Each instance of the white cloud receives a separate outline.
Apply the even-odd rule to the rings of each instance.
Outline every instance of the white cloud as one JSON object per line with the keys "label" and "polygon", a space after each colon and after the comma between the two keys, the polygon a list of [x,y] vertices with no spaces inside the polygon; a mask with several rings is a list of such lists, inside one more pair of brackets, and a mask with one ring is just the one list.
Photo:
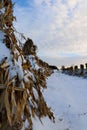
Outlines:
{"label": "white cloud", "polygon": [[79,0],[67,0],[68,5],[70,8],[74,8],[76,5],[78,1]]}
{"label": "white cloud", "polygon": [[15,13],[17,17],[18,20],[15,26],[21,32],[22,32],[33,39],[36,44],[38,45],[39,51],[39,55],[46,56],[50,57],[51,56],[57,57],[59,53],[59,56],[62,56],[62,53],[71,54],[69,53],[80,55],[87,55],[86,53],[87,47],[87,23],[87,1],[79,0],[54,0],[54,2],[53,4],[51,0],[33,0],[33,3],[31,3],[32,7],[30,7],[30,3],[29,2],[29,7],[22,7],[17,5],[15,9]]}

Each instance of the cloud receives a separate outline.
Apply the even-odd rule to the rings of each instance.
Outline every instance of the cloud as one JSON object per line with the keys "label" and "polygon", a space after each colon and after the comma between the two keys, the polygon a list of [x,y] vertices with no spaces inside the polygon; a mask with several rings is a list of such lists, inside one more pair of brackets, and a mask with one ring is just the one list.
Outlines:
{"label": "cloud", "polygon": [[86,53],[87,47],[87,43],[86,45],[87,39],[87,1],[77,0],[53,0],[55,1],[49,0],[31,0],[33,1],[27,0],[27,6],[19,5],[21,4],[16,4],[15,10],[15,14],[17,17],[17,22],[15,25],[15,26],[19,31],[24,33],[27,36],[31,37],[35,43],[38,47],[38,53],[40,56],[51,57],[63,57],[62,52],[64,55],[65,53],[67,57],[71,54],[69,53],[81,56],[87,55]]}
{"label": "cloud", "polygon": [[75,7],[78,2],[78,0],[69,0],[67,1],[69,8],[73,9],[71,8],[75,8]]}

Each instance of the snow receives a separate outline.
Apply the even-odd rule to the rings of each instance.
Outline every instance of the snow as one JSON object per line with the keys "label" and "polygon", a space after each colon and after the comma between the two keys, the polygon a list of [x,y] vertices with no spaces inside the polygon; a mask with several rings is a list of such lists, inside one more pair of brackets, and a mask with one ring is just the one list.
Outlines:
{"label": "snow", "polygon": [[19,81],[22,81],[24,76],[23,70],[21,64],[20,63],[22,62],[18,63],[20,62],[16,62],[16,70],[18,75]]}
{"label": "snow", "polygon": [[[3,59],[3,58],[7,57],[7,61],[10,66],[10,77],[13,78],[18,72],[19,80],[22,80],[24,75],[23,74],[23,70],[21,65],[21,61],[22,63],[20,56],[17,63],[17,60],[16,62],[15,60],[16,64],[17,65],[13,66],[12,59],[11,52],[6,46],[3,42],[3,38],[2,39],[0,38],[0,63]],[[4,36],[4,34],[0,32],[0,33],[2,36],[0,37],[4,37],[3,34]]]}
{"label": "snow", "polygon": [[23,130],[25,130],[28,126],[29,124],[27,118],[22,129]]}
{"label": "snow", "polygon": [[54,113],[55,117],[55,124],[51,122],[48,118],[48,117],[42,119],[42,124],[37,118],[33,119],[34,127],[33,125],[34,130],[69,130],[87,130],[87,79],[85,79],[73,76],[69,76],[64,74],[62,74],[59,72],[55,72],[52,76],[47,79],[47,84],[48,88],[43,92],[44,96],[47,103],[51,108]]}
{"label": "snow", "polygon": [[8,57],[9,60],[10,58],[10,51],[9,50],[4,43],[0,40],[0,62],[4,57]]}
{"label": "snow", "polygon": [[33,69],[37,70],[41,67],[38,66],[36,59],[35,61],[35,56],[34,55],[30,55],[27,57],[30,62],[31,65]]}
{"label": "snow", "polygon": [[[51,122],[48,118],[49,117],[44,117],[40,122],[37,116],[34,120],[33,118],[33,130],[72,130],[87,130],[87,79],[85,79],[73,76],[69,76],[61,73],[59,71],[55,71],[55,73],[50,76],[47,80],[47,89],[44,90],[43,94],[46,101],[48,105],[54,113],[55,119],[55,123]],[[10,71],[11,71],[13,76],[17,74],[17,71],[19,74],[19,79],[22,80],[24,76],[21,64],[22,64],[21,57],[18,60],[18,61],[14,67],[12,63],[11,62],[11,55],[10,51],[5,45],[3,42],[4,33],[0,32],[0,63],[4,57],[7,57],[7,61],[9,62],[11,68],[12,67]],[[29,57],[32,68],[34,68],[38,70],[39,68],[38,64],[36,64],[36,62],[33,56],[31,56]],[[27,77],[28,75],[34,78],[32,79],[35,81],[34,75],[30,72],[29,71],[27,76],[26,74],[25,80],[27,81]],[[27,127],[28,124],[27,119],[24,125],[23,130]],[[35,93],[35,96],[37,96],[37,93]],[[36,91],[34,90],[33,90],[34,92]]]}

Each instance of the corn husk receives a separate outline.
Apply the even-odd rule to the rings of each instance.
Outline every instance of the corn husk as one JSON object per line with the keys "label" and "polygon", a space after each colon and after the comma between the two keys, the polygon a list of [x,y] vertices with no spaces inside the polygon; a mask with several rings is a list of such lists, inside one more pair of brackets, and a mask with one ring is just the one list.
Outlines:
{"label": "corn husk", "polygon": [[[0,31],[2,31],[5,35],[3,41],[6,46],[9,50],[11,55],[10,59],[10,63],[9,60],[5,57],[4,56],[1,62],[0,60],[0,112],[2,117],[3,117],[0,122],[0,130],[7,130],[5,129],[12,130],[21,130],[24,123],[26,119],[27,119],[29,123],[28,130],[33,130],[33,124],[32,119],[36,116],[41,120],[42,117],[47,116],[52,120],[54,121],[54,117],[53,114],[50,109],[47,105],[45,101],[42,93],[42,89],[46,88],[46,78],[51,75],[52,71],[47,63],[38,58],[36,54],[37,47],[34,45],[33,41],[29,38],[26,40],[25,36],[23,36],[20,32],[21,37],[25,40],[25,44],[20,46],[21,41],[16,38],[15,33],[17,33],[17,32],[13,26],[13,21],[17,19],[13,16],[13,5],[11,0],[1,0],[0,3],[0,11],[3,7],[6,10],[0,14]],[[12,78],[11,73],[11,69],[17,72],[15,74]],[[38,68],[35,68],[37,64]],[[18,68],[20,69],[18,71],[17,67]],[[32,58],[32,63],[31,61]],[[36,90],[36,95],[35,93]]]}

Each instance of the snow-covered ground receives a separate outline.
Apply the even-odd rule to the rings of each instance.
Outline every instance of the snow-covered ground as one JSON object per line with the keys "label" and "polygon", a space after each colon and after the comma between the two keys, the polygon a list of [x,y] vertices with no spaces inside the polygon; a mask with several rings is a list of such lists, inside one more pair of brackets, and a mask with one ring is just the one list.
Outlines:
{"label": "snow-covered ground", "polygon": [[42,120],[42,125],[41,122],[37,119],[35,119],[33,120],[34,124],[34,130],[87,130],[87,79],[77,78],[79,77],[74,77],[62,74],[59,72],[55,72],[52,76],[48,78],[47,83],[48,88],[44,91],[44,96],[47,103],[51,108],[54,113],[56,120],[55,124],[50,121],[47,117],[43,119]]}

